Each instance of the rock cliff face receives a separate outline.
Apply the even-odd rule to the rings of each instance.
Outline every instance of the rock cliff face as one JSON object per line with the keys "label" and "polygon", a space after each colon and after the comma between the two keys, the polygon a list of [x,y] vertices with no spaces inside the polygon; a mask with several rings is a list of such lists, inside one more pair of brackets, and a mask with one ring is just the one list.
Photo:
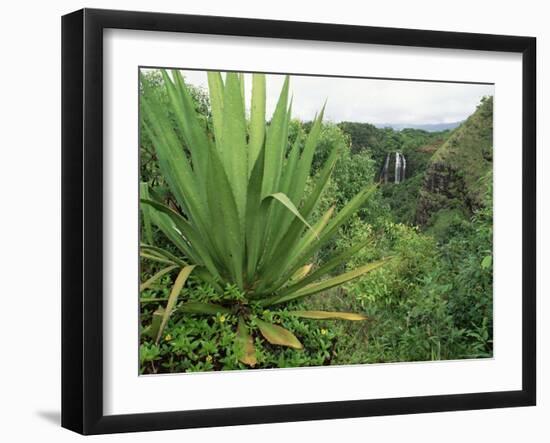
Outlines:
{"label": "rock cliff face", "polygon": [[431,224],[435,215],[442,210],[456,210],[470,216],[474,210],[482,205],[486,187],[484,181],[488,176],[492,168],[493,130],[493,98],[489,97],[482,100],[476,111],[459,127],[452,134],[443,145],[441,145],[433,155],[425,174],[423,184],[419,192],[416,215],[416,220],[419,225],[426,226]]}

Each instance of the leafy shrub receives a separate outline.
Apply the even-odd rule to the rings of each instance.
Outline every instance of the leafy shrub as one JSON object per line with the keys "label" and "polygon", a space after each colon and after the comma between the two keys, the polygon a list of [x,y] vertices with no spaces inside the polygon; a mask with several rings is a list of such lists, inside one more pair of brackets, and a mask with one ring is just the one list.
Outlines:
{"label": "leafy shrub", "polygon": [[[204,316],[189,315],[176,307],[165,328],[162,337],[158,342],[148,333],[155,310],[165,302],[167,290],[174,282],[174,275],[169,275],[158,281],[153,287],[143,291],[141,316],[142,328],[140,351],[140,371],[144,374],[244,369],[250,367],[240,361],[240,356],[234,345],[238,323],[237,317],[232,315],[215,314]],[[293,303],[286,307],[276,310],[266,310],[259,313],[258,318],[267,322],[279,324],[293,331],[305,348],[301,350],[272,345],[260,334],[252,331],[255,348],[256,369],[319,366],[330,364],[336,337],[334,332],[319,322],[298,318],[289,312],[305,308],[302,303]],[[221,297],[209,285],[194,280],[183,290],[182,297],[189,301],[203,302],[207,300],[229,298],[235,297],[235,288],[229,287]]]}

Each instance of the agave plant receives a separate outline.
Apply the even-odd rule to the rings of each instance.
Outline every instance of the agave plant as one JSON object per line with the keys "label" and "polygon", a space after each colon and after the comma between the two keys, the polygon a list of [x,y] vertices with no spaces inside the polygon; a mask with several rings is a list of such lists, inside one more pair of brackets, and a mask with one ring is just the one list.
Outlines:
{"label": "agave plant", "polygon": [[[322,124],[324,107],[315,118],[308,134],[288,146],[288,131],[292,105],[289,101],[289,78],[285,79],[272,119],[266,123],[266,80],[263,74],[253,74],[249,119],[245,114],[244,75],[228,72],[224,80],[219,72],[208,72],[211,118],[208,122],[197,114],[189,89],[179,71],[172,71],[171,76],[163,69],[162,74],[170,109],[163,108],[142,82],[142,123],[155,148],[161,171],[177,204],[165,205],[146,184],[141,184],[141,204],[147,240],[151,243],[150,224],[156,225],[181,254],[175,255],[152,244],[141,244],[141,256],[167,265],[142,285],[142,290],[168,272],[180,269],[166,307],[156,313],[155,335],[158,340],[190,272],[222,294],[226,285],[235,285],[242,296],[216,303],[181,302],[177,308],[194,315],[222,314],[239,316],[235,345],[241,362],[252,366],[257,362],[250,328],[256,328],[269,343],[299,349],[303,346],[292,332],[258,318],[257,312],[312,295],[347,282],[381,266],[384,260],[362,266],[337,276],[328,275],[364,247],[366,243],[359,243],[317,267],[312,265],[314,255],[364,203],[374,190],[373,186],[365,187],[336,214],[333,206],[315,221],[312,217],[338,158],[339,147],[335,146],[306,193],[306,186]],[[292,315],[313,319],[365,320],[365,316],[355,312],[291,311]]]}

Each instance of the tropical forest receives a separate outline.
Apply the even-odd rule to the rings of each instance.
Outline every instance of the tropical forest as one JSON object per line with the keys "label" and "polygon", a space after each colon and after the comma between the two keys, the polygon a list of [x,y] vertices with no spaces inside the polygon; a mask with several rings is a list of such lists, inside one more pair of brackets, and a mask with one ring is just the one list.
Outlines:
{"label": "tropical forest", "polygon": [[[179,70],[141,69],[139,89],[140,219],[139,299],[140,321],[139,366],[140,375],[205,371],[250,370],[299,367],[490,358],[493,352],[492,183],[493,132],[493,96],[483,95],[453,128],[392,127],[365,121],[338,121],[326,117],[332,102],[329,94],[310,118],[301,118],[293,112],[301,98],[298,90],[292,91],[293,76],[282,76],[281,86],[273,92],[264,74],[206,71],[207,86],[195,85]],[[265,102],[270,93],[277,96],[271,109]]]}

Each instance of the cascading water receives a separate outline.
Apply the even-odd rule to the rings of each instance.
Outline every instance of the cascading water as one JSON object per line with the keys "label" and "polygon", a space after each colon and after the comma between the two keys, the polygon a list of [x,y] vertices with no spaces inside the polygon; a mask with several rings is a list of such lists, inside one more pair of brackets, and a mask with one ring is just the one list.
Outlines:
{"label": "cascading water", "polygon": [[390,157],[390,153],[388,153],[386,157],[383,169],[382,174],[381,174],[385,184],[386,183],[388,182],[388,172]]}
{"label": "cascading water", "polygon": [[400,176],[402,167],[401,156],[399,152],[396,152],[395,155],[396,156],[395,163],[395,168],[394,181],[396,184],[400,183]]}
{"label": "cascading water", "polygon": [[[404,155],[399,152],[393,153],[388,153],[385,159],[384,165],[381,171],[380,176],[380,181],[387,183],[391,181],[396,184],[398,184],[405,180],[406,176],[406,159]],[[393,175],[392,177],[390,166],[392,160],[392,156],[394,159]]]}

